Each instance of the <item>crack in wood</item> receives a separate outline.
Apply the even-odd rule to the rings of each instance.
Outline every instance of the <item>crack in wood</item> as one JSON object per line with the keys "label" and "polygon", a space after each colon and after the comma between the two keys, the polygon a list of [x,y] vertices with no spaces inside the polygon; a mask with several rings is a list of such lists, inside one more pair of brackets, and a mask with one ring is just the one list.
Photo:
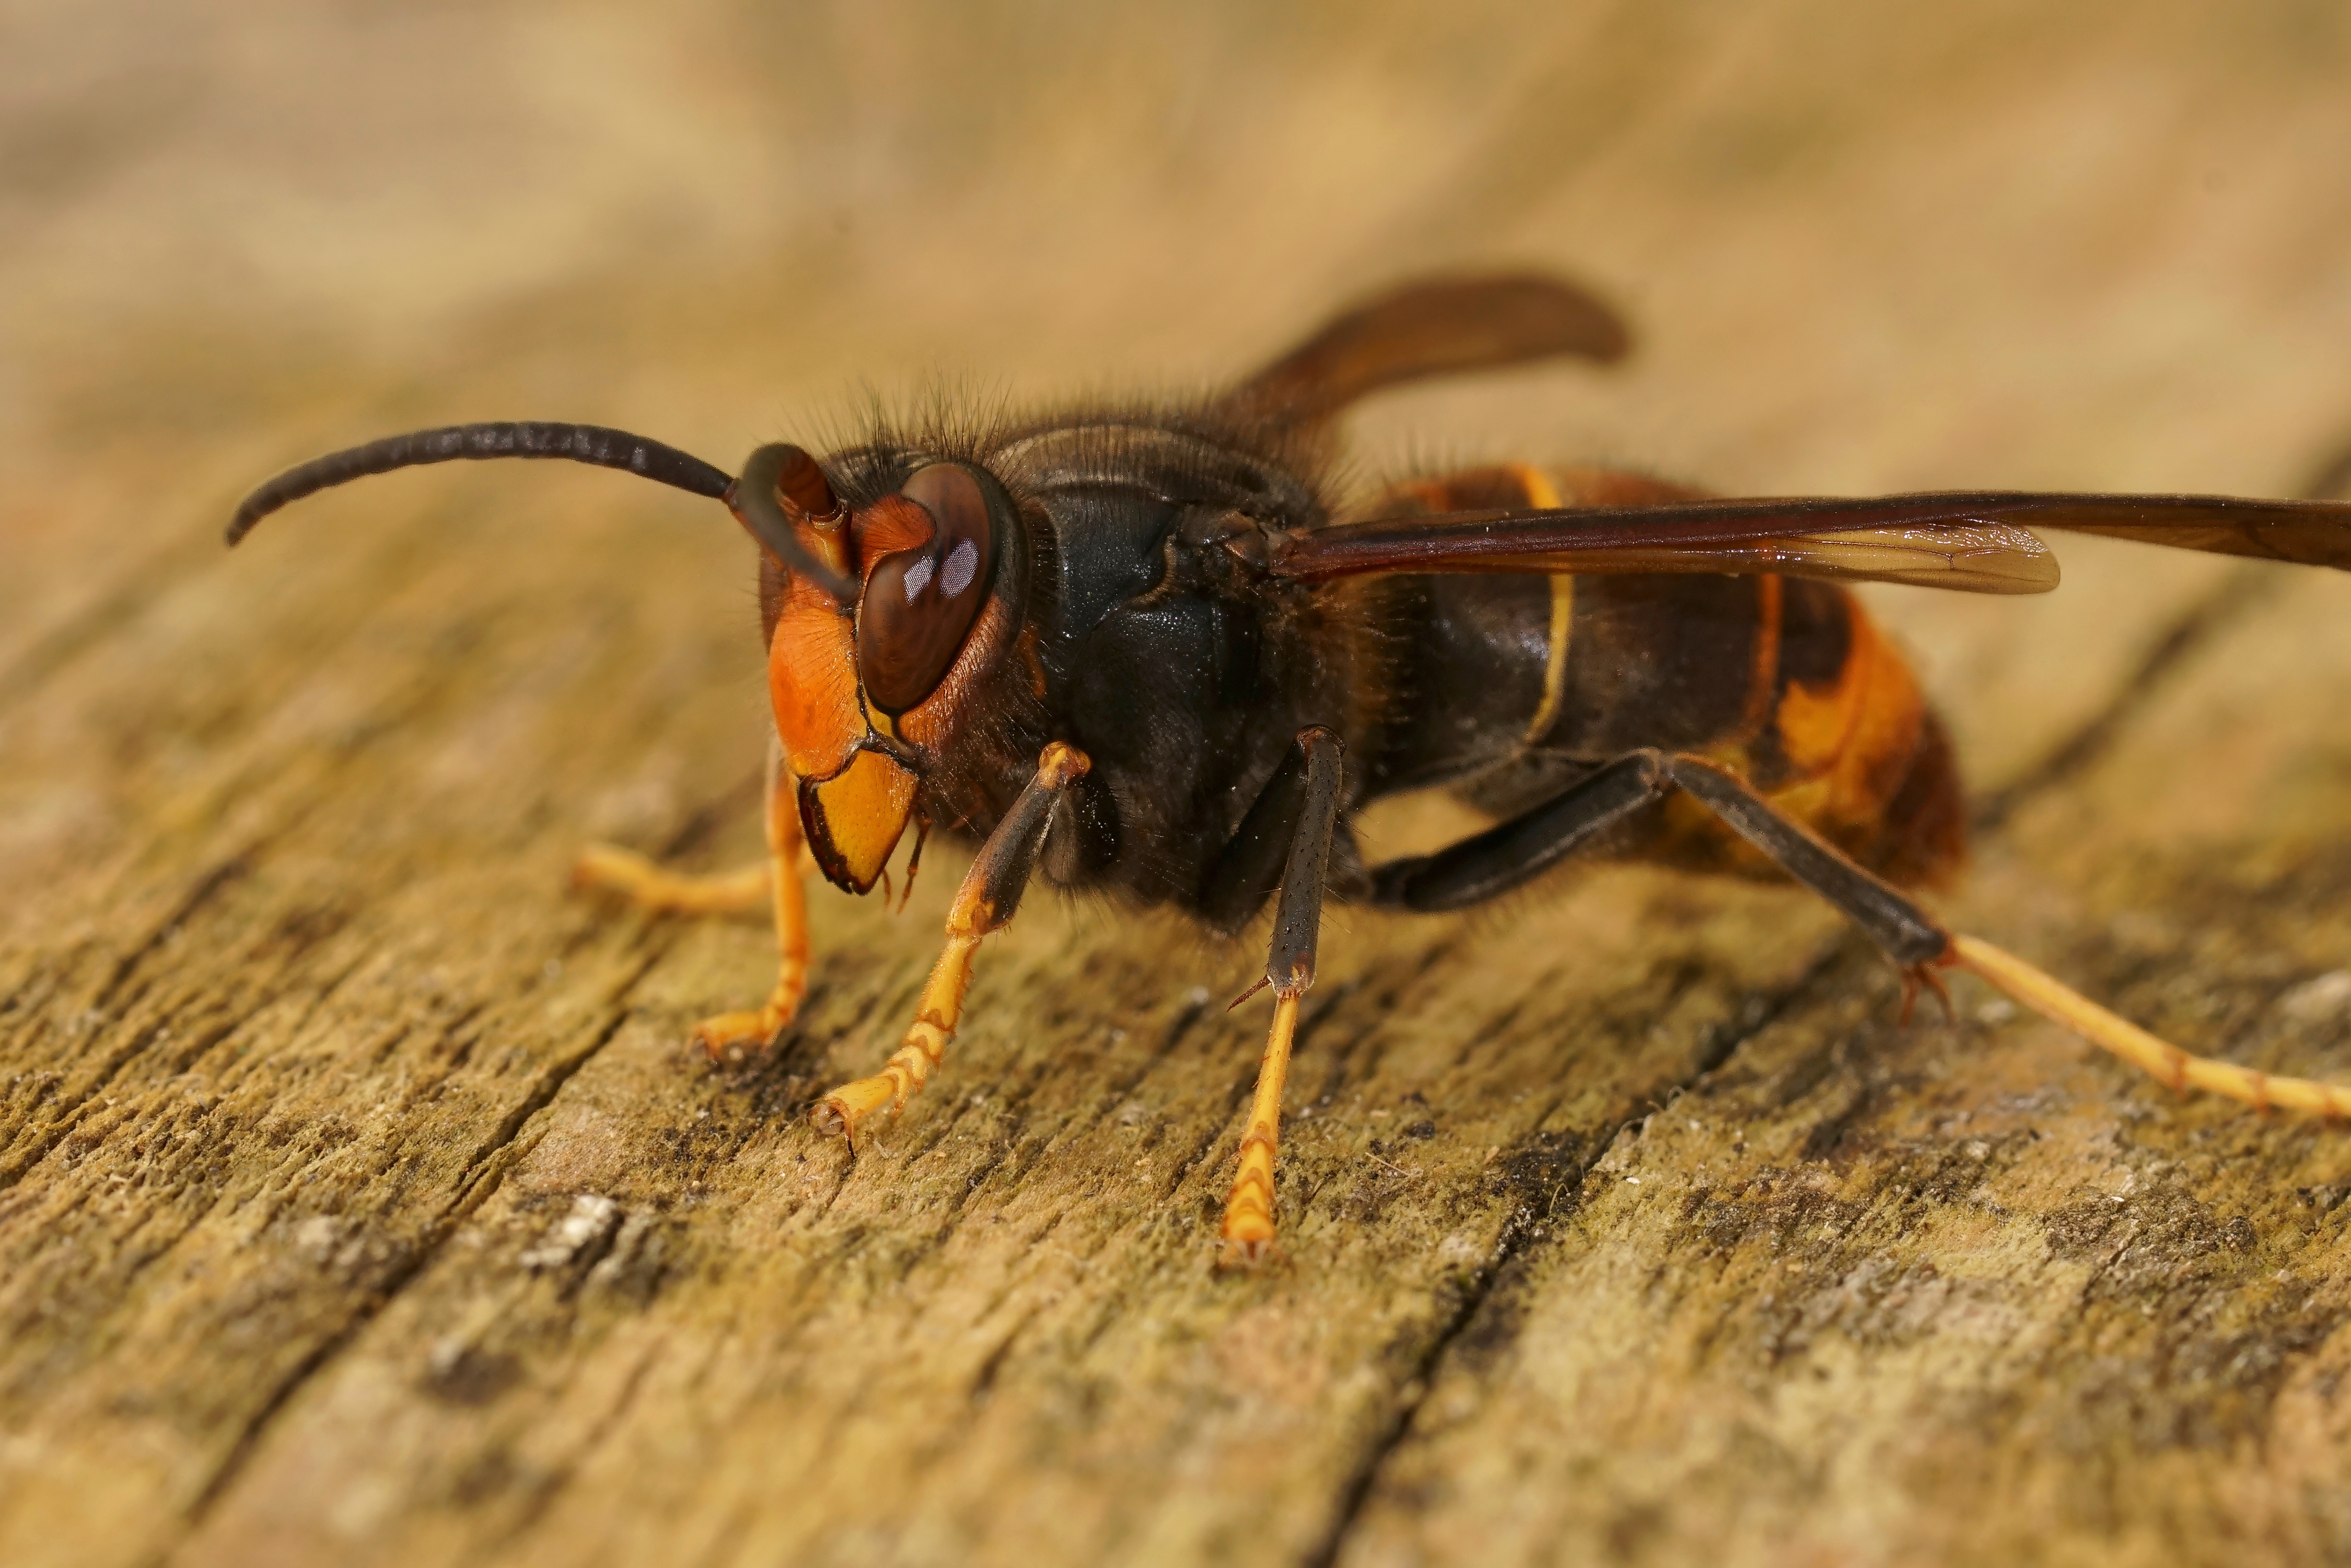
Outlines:
{"label": "crack in wood", "polygon": [[[197,880],[163,919],[117,961],[84,1014],[104,1016],[138,967],[180,932],[184,924],[228,886],[251,873],[256,857],[275,835],[264,835],[217,863]],[[168,1021],[138,1032],[132,1040],[101,1062],[78,1096],[57,1111],[42,1134],[37,1134],[20,1158],[0,1167],[0,1195],[9,1191],[40,1165],[132,1061],[136,1061],[169,1030]],[[196,1055],[235,1027],[234,1021],[206,1040]]]}
{"label": "crack in wood", "polygon": [[2111,748],[2133,719],[2153,704],[2173,674],[2278,594],[2286,569],[2269,562],[2240,564],[2161,631],[2105,706],[2019,777],[1978,802],[1971,822],[1977,834],[1996,833],[2023,803],[2081,776]]}
{"label": "crack in wood", "polygon": [[223,550],[215,536],[175,537],[140,563],[115,586],[35,638],[0,674],[0,707],[26,700],[46,682],[68,667],[75,660],[116,634],[194,570],[217,559]]}
{"label": "crack in wood", "polygon": [[596,1452],[619,1427],[634,1404],[646,1377],[659,1357],[664,1345],[658,1341],[647,1346],[629,1373],[610,1408],[599,1416],[573,1450],[569,1460],[532,1491],[527,1502],[496,1539],[501,1546],[521,1540],[547,1513],[560,1495],[573,1483],[585,1459]]}
{"label": "crack in wood", "polygon": [[[1505,1274],[1522,1266],[1531,1244],[1550,1233],[1556,1192],[1581,1186],[1620,1135],[1653,1113],[1645,1111],[1617,1119],[1558,1183],[1541,1217],[1523,1202],[1508,1213],[1488,1264],[1462,1288],[1459,1299],[1395,1387],[1395,1402],[1338,1491],[1337,1505],[1322,1537],[1298,1560],[1301,1568],[1332,1568],[1361,1520],[1383,1470],[1410,1437],[1413,1424],[1445,1360],[1500,1291]],[[2070,779],[2096,758],[2150,700],[2155,688],[2276,591],[2273,573],[2260,566],[2238,570],[2170,625],[2113,699],[2037,767],[1977,812],[1978,832],[1992,833],[2025,801]],[[1838,967],[1856,939],[1848,932],[1821,951],[1789,987],[1771,994],[1765,1007],[1722,1033],[1686,1074],[1659,1092],[1658,1105],[1699,1086]],[[1522,1138],[1515,1150],[1526,1150],[1533,1140]]]}
{"label": "crack in wood", "polygon": [[[491,1138],[478,1147],[455,1184],[452,1199],[386,1278],[359,1301],[335,1331],[320,1339],[270,1391],[247,1417],[225,1456],[183,1512],[182,1541],[203,1522],[243,1471],[290,1401],[345,1349],[430,1265],[465,1221],[496,1189],[517,1158],[516,1139],[531,1117],[552,1103],[563,1087],[614,1039],[632,1013],[629,998],[674,944],[674,937],[657,936],[631,974],[615,988],[608,1004],[612,1012],[582,1049],[549,1065]],[[180,1543],[175,1540],[146,1560],[152,1565],[166,1562]]]}
{"label": "crack in wood", "polygon": [[[1369,1500],[1382,1468],[1405,1440],[1446,1357],[1500,1291],[1506,1275],[1522,1267],[1532,1245],[1554,1234],[1559,1193],[1580,1187],[1625,1130],[1646,1121],[1655,1106],[1619,1117],[1551,1185],[1540,1211],[1523,1197],[1509,1209],[1486,1265],[1460,1288],[1459,1298],[1397,1385],[1394,1407],[1340,1489],[1338,1505],[1322,1538],[1300,1558],[1301,1568],[1332,1568]],[[1731,1059],[1741,1045],[1761,1034],[1835,968],[1846,944],[1841,939],[1820,954],[1788,986],[1769,994],[1764,1007],[1742,1010],[1738,1021],[1692,1069],[1657,1093],[1659,1106],[1696,1087]],[[1531,1150],[1545,1134],[1538,1132],[1512,1145],[1513,1155]]]}

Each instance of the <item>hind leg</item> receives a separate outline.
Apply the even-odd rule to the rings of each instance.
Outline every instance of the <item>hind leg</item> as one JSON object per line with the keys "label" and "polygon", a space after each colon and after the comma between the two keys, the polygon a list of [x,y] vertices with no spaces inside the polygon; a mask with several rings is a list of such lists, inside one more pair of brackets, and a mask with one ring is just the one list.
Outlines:
{"label": "hind leg", "polygon": [[2179,1091],[2199,1087],[2266,1110],[2283,1108],[2351,1118],[2351,1088],[2266,1074],[2189,1053],[2110,1013],[2029,964],[1977,937],[1949,932],[1907,894],[1873,874],[1758,795],[1735,776],[1697,758],[1645,750],[1611,764],[1541,807],[1437,853],[1374,868],[1374,902],[1424,911],[1461,907],[1508,892],[1591,840],[1600,830],[1677,789],[1688,794],[1799,882],[1835,904],[1886,953],[1905,977],[1906,1003],[1921,985],[1942,995],[1941,969],[1961,968]]}

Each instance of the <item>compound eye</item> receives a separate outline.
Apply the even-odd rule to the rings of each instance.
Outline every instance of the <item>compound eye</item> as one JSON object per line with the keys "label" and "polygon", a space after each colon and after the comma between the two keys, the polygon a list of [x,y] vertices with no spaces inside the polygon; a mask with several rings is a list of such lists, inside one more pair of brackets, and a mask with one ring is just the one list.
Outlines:
{"label": "compound eye", "polygon": [[923,467],[909,477],[899,494],[928,515],[935,528],[927,543],[884,556],[867,576],[857,616],[857,661],[871,705],[893,717],[917,706],[938,685],[958,653],[987,597],[993,541],[987,498],[976,476],[960,465],[941,463]]}

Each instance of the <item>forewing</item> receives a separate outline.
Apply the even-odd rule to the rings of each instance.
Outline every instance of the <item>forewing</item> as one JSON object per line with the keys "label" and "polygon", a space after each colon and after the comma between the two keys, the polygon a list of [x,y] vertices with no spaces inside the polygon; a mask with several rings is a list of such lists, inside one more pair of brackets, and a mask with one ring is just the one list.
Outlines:
{"label": "forewing", "polygon": [[2039,527],[2056,528],[2207,552],[2351,570],[2351,503],[2324,500],[2272,500],[2184,496],[2057,495],[2013,497],[2017,519]]}
{"label": "forewing", "polygon": [[1529,275],[1425,280],[1409,284],[1337,316],[1292,350],[1243,382],[1227,399],[1238,410],[1300,423],[1314,423],[1373,391],[1410,381],[1566,355],[1612,362],[1628,351],[1630,334],[1614,313],[1586,291],[1557,278]]}
{"label": "forewing", "polygon": [[2058,528],[2220,553],[2351,568],[2351,503],[2198,497],[1959,492],[1863,498],[1777,498],[1683,501],[1632,506],[1453,512],[1374,519],[1277,536],[1269,544],[1269,566],[1279,575],[1309,581],[1374,572],[1529,571],[1774,573],[1908,583],[1978,592],[2047,592],[2059,580],[2054,559],[2023,526]]}

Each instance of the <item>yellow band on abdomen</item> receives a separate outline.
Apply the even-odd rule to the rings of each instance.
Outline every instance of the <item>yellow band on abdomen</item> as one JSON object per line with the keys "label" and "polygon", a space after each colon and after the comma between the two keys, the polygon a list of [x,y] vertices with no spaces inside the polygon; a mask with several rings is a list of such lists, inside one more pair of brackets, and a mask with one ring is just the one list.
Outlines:
{"label": "yellow band on abdomen", "polygon": [[[1571,640],[1575,583],[1571,573],[1550,573],[1551,604],[1549,648],[1541,697],[1521,741],[1528,747],[1537,744],[1555,722],[1563,701],[1567,655]],[[1530,465],[1512,465],[1510,469],[1520,484],[1531,506],[1540,508],[1557,508],[1564,504],[1558,486],[1548,474]]]}

